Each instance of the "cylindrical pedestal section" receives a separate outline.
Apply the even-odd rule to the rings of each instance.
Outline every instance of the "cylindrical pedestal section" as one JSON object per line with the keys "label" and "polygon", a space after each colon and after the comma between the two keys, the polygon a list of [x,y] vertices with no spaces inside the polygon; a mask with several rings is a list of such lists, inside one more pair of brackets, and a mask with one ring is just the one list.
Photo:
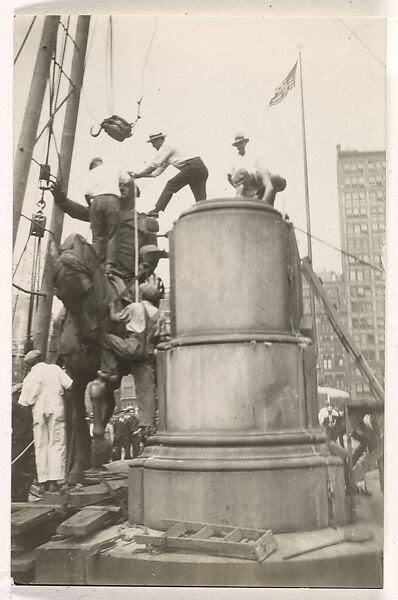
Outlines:
{"label": "cylindrical pedestal section", "polygon": [[221,435],[239,433],[270,433],[280,431],[306,431],[314,428],[318,429],[315,380],[312,363],[307,368],[306,355],[312,348],[308,339],[287,335],[237,335],[233,336],[206,336],[184,339],[182,346],[182,340],[176,339],[166,346],[168,350],[158,354],[158,372],[162,374],[161,380],[168,383],[159,393],[159,432],[196,434],[217,433]]}
{"label": "cylindrical pedestal section", "polygon": [[[232,446],[188,446],[187,440],[175,438],[173,447],[165,444],[173,441],[160,435],[154,439],[162,446],[148,447],[141,458],[133,462],[129,472],[129,490],[130,523],[143,522],[146,526],[161,529],[165,528],[164,519],[196,521],[262,529],[270,528],[275,532],[301,531],[318,529],[334,525],[342,525],[346,522],[344,496],[340,491],[344,489],[344,478],[340,458],[319,455],[319,446],[307,443],[303,445],[269,445],[264,444],[257,446],[250,445],[249,436],[238,445],[238,440],[230,440]],[[288,442],[288,438],[280,438],[279,443]]]}
{"label": "cylindrical pedestal section", "polygon": [[[324,434],[319,430],[316,417],[314,379],[305,375],[313,369],[313,360],[307,363],[308,340],[292,336],[260,335],[250,337],[238,335],[195,338],[174,339],[167,350],[158,353],[159,370],[166,385],[161,389],[159,409],[159,432],[149,440],[150,445],[130,472],[132,494],[141,498],[140,515],[146,526],[162,529],[163,519],[185,520],[271,529],[276,532],[315,529],[325,527],[335,522],[345,523],[344,482],[341,459],[327,456]],[[134,509],[130,517],[137,522],[138,516]],[[132,497],[131,506],[138,506]]]}
{"label": "cylindrical pedestal section", "polygon": [[260,333],[276,331],[283,332],[292,331],[290,304],[288,267],[289,261],[289,229],[278,211],[260,202],[231,200],[218,200],[199,203],[181,215],[172,232],[171,259],[173,264],[171,285],[175,319],[174,330],[176,335],[194,334],[251,332]]}

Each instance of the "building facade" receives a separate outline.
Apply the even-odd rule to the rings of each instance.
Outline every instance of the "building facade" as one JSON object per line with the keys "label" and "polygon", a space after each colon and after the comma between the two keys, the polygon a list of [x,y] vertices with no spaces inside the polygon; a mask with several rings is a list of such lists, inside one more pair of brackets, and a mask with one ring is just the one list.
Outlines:
{"label": "building facade", "polygon": [[[347,324],[352,335],[379,381],[383,384],[384,380],[385,337],[385,296],[383,272],[383,257],[385,234],[386,208],[386,156],[384,151],[367,151],[343,150],[337,145],[337,176],[342,250],[354,256],[343,254],[342,258],[343,280],[347,305]],[[365,401],[370,395],[368,385],[350,360],[349,377],[351,398]]]}
{"label": "building facade", "polygon": [[[322,304],[315,300],[318,355],[317,364],[317,370],[318,384],[350,392],[349,366],[348,355],[333,328],[327,316]],[[347,325],[347,309],[345,297],[345,288],[342,275],[334,272],[324,271],[316,273],[321,280],[324,288],[336,311],[340,321],[343,325]],[[304,317],[309,321],[311,317],[310,300],[310,289],[306,280],[303,276],[303,307]]]}

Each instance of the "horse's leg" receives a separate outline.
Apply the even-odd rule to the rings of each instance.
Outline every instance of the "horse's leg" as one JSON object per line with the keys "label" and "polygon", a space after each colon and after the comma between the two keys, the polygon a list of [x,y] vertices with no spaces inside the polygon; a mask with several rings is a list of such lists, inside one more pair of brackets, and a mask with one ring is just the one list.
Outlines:
{"label": "horse's leg", "polygon": [[83,482],[84,476],[84,472],[90,465],[90,448],[91,442],[86,417],[86,412],[84,400],[85,385],[79,385],[74,383],[72,400],[73,404],[72,420],[73,426],[72,440],[70,445],[71,461],[66,461],[72,465],[67,477],[67,483],[71,485]]}
{"label": "horse's leg", "polygon": [[92,467],[97,467],[102,465],[110,459],[111,455],[111,448],[104,436],[105,431],[105,427],[112,414],[114,406],[114,402],[113,389],[101,379],[97,378],[89,384],[89,392],[92,405],[93,415],[93,440],[91,458]]}
{"label": "horse's leg", "polygon": [[104,416],[104,429],[113,415],[115,405],[115,401],[113,391],[111,391],[110,395],[109,393],[108,402],[107,400]]}

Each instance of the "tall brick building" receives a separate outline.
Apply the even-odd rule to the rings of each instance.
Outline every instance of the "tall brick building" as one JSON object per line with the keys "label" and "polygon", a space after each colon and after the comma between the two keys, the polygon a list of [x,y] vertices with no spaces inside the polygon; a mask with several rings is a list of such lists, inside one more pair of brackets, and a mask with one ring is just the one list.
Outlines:
{"label": "tall brick building", "polygon": [[[385,295],[382,267],[382,258],[385,234],[386,186],[386,156],[384,151],[369,151],[343,150],[337,145],[337,175],[342,249],[361,259],[363,263],[343,254],[342,260],[344,288],[347,305],[347,324],[354,338],[381,384],[384,378],[384,335],[385,313],[384,309]],[[355,399],[363,399],[369,396],[369,389],[354,364],[350,363],[349,375],[351,396]]]}

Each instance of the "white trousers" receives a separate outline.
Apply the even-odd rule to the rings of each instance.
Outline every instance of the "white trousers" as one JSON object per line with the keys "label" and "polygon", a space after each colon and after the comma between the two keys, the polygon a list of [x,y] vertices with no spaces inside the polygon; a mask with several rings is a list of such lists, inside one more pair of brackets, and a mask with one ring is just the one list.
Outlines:
{"label": "white trousers", "polygon": [[51,414],[49,415],[43,415],[40,422],[34,423],[33,432],[38,483],[43,483],[49,481],[63,481],[65,477],[66,459],[66,446],[65,423],[64,416]]}

